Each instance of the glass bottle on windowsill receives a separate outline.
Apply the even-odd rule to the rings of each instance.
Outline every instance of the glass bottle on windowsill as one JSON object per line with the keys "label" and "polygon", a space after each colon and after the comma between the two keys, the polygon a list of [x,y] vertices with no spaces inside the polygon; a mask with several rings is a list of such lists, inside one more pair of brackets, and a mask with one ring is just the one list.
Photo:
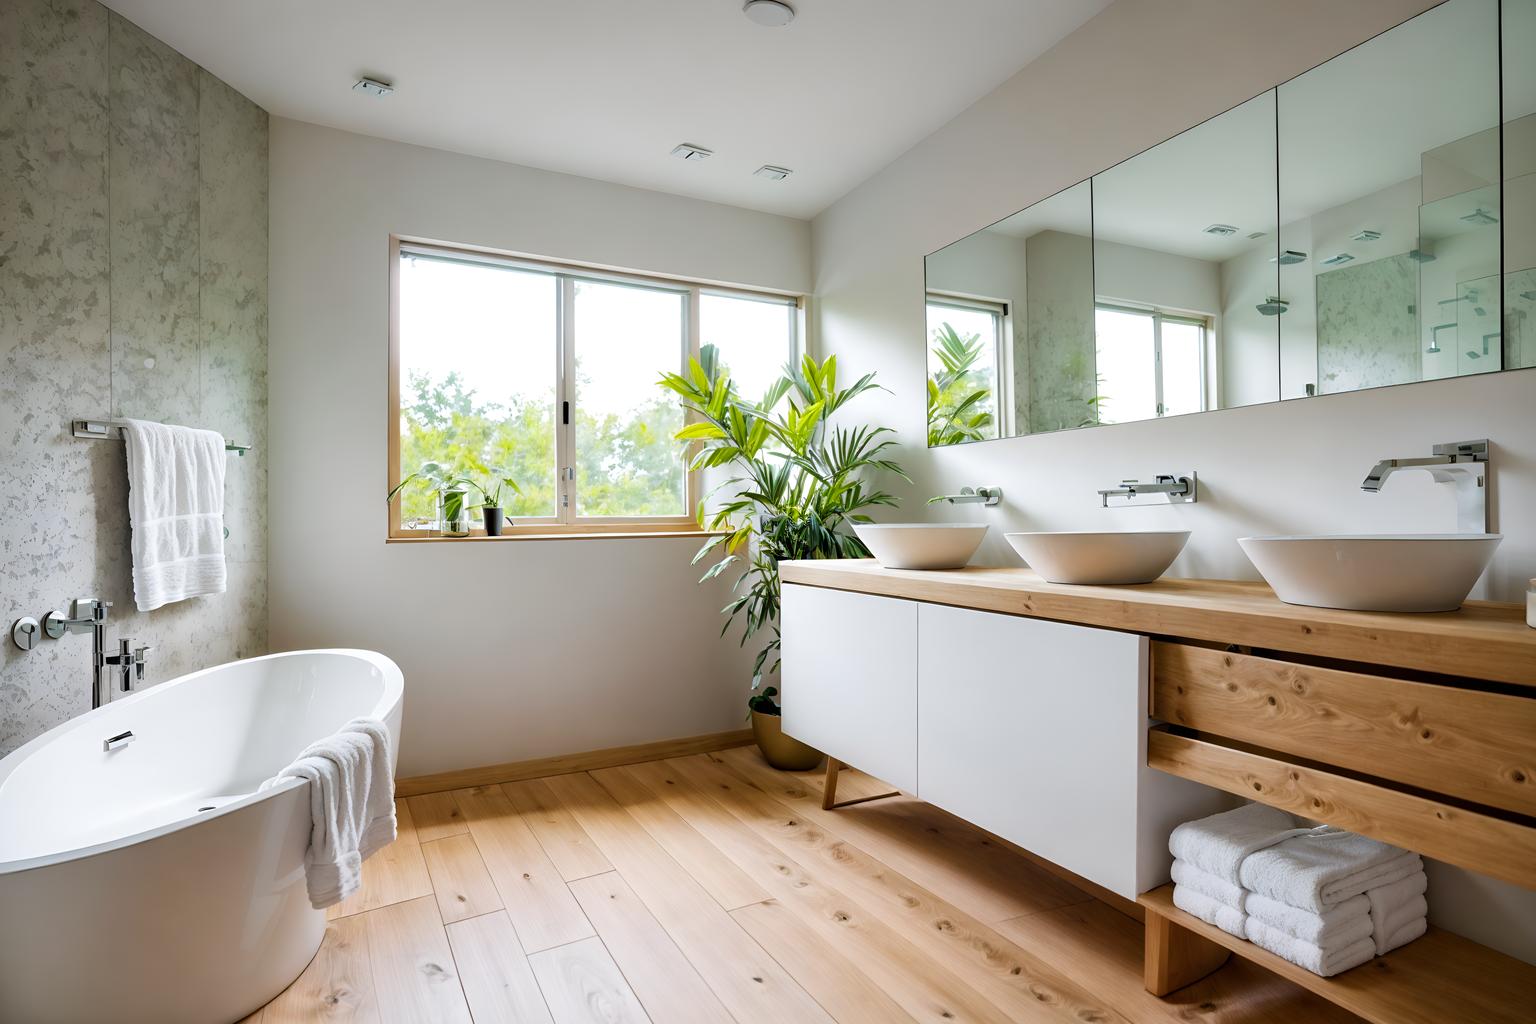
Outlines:
{"label": "glass bottle on windowsill", "polygon": [[467,488],[451,488],[438,493],[437,515],[439,531],[443,537],[467,537],[471,528],[470,511]]}

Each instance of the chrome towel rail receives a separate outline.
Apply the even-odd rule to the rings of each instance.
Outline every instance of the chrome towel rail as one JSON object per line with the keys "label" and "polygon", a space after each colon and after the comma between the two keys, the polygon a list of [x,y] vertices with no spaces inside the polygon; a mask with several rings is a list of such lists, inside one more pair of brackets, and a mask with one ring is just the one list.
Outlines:
{"label": "chrome towel rail", "polygon": [[[121,439],[123,421],[118,419],[98,419],[94,420],[76,419],[71,422],[71,433],[73,437],[84,439]],[[239,456],[243,456],[252,449],[251,445],[226,441],[224,450],[234,452]]]}

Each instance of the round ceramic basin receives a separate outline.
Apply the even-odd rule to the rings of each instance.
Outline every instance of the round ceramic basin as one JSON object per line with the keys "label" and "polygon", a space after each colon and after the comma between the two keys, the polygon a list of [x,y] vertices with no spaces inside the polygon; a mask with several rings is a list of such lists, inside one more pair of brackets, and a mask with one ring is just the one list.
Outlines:
{"label": "round ceramic basin", "polygon": [[980,545],[988,529],[986,524],[946,523],[942,524],[855,524],[853,530],[883,567],[898,569],[955,569],[964,567]]}
{"label": "round ceramic basin", "polygon": [[1241,548],[1283,602],[1307,606],[1383,612],[1438,612],[1459,609],[1491,560],[1502,538],[1500,534],[1470,534],[1240,537]]}
{"label": "round ceramic basin", "polygon": [[1145,531],[1141,532],[1030,532],[1006,533],[1005,537],[1026,563],[1048,582],[1069,584],[1126,585],[1152,582],[1164,573],[1183,549],[1190,535],[1189,531]]}

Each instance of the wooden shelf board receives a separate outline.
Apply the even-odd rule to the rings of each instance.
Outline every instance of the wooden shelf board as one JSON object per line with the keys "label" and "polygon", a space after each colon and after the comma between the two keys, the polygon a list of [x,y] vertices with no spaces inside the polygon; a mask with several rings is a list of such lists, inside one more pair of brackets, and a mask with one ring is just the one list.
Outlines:
{"label": "wooden shelf board", "polygon": [[1147,733],[1147,764],[1154,769],[1358,833],[1530,889],[1536,889],[1536,829],[1526,819],[1508,818],[1471,805],[1462,805],[1362,776],[1358,777],[1325,766],[1286,760],[1274,753],[1230,744],[1213,737],[1187,736],[1158,725]]}
{"label": "wooden shelf board", "polygon": [[1261,582],[1167,578],[1137,586],[1096,586],[1052,584],[1023,568],[970,568],[949,571],[891,570],[870,559],[782,561],[780,571],[783,582],[949,605],[1155,635],[1216,642],[1536,687],[1536,631],[1525,625],[1523,605],[1469,601],[1457,612],[1428,614],[1359,612],[1295,606],[1283,603]]}
{"label": "wooden shelf board", "polygon": [[1529,1024],[1536,1019],[1536,967],[1479,944],[1433,927],[1420,939],[1333,978],[1323,978],[1178,909],[1172,902],[1172,884],[1142,894],[1137,900],[1143,907],[1284,977],[1367,1020],[1384,1024],[1445,1024],[1450,1021],[1476,1021],[1480,1024]]}

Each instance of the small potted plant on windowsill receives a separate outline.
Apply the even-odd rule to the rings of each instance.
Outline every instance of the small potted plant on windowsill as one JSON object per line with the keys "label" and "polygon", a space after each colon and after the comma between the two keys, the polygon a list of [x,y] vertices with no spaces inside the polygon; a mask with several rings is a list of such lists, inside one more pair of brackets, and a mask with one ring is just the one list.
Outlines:
{"label": "small potted plant on windowsill", "polygon": [[484,483],[477,482],[473,484],[484,500],[477,508],[481,509],[486,536],[500,536],[504,525],[511,525],[504,521],[504,507],[502,501],[503,490],[508,489],[517,494],[523,493],[516,481],[509,476],[502,475],[499,470]]}
{"label": "small potted plant on windowsill", "polygon": [[468,494],[469,488],[476,485],[437,461],[423,462],[417,471],[407,476],[388,493],[386,501],[391,502],[411,485],[433,496],[436,502],[438,523],[442,535],[452,537],[468,536],[470,529]]}

